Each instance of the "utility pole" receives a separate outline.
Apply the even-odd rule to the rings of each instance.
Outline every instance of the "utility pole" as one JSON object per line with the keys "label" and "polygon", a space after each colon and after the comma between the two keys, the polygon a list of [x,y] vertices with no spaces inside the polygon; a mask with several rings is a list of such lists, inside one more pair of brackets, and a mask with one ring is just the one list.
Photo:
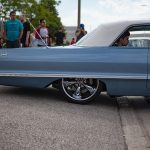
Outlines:
{"label": "utility pole", "polygon": [[81,0],[78,0],[78,21],[77,26],[79,27],[80,26],[81,18]]}

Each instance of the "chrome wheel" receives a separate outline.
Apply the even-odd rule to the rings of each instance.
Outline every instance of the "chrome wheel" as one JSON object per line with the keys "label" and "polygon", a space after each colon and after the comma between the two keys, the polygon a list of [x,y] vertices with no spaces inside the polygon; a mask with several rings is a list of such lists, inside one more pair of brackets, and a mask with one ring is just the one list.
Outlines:
{"label": "chrome wheel", "polygon": [[90,101],[98,94],[96,93],[100,93],[99,82],[97,79],[93,79],[77,78],[64,78],[66,79],[62,79],[61,85],[63,94],[66,96],[69,101],[76,103],[85,103]]}

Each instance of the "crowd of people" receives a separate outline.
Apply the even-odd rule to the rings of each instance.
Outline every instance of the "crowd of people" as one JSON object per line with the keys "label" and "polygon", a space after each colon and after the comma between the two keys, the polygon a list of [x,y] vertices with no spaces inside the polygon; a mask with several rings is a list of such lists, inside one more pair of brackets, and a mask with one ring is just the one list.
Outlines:
{"label": "crowd of people", "polygon": [[[20,15],[18,20],[16,17],[16,11],[11,11],[10,14],[10,19],[4,23],[1,20],[0,25],[0,48],[2,48],[3,43],[5,43],[7,48],[11,48],[28,47],[32,47],[39,46],[37,47],[46,46],[50,46],[54,43],[52,39],[52,37],[46,25],[46,20],[44,19],[40,19],[39,24],[39,26],[34,29],[32,33],[31,32],[31,25],[29,21],[27,20],[26,19],[24,15]],[[60,46],[64,45],[64,41],[66,40],[66,35],[63,27],[60,27],[59,29],[54,36],[56,46]],[[87,32],[84,28],[84,24],[80,24],[75,33],[75,35],[72,39],[68,44],[74,44],[80,40]]]}

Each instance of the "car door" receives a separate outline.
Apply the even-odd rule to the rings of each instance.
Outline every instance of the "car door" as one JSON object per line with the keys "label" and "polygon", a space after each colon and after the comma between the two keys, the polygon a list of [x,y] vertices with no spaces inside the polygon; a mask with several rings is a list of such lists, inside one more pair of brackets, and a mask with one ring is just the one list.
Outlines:
{"label": "car door", "polygon": [[150,25],[147,25],[143,26],[141,30],[137,31],[139,30],[133,32],[133,34],[130,39],[129,44],[130,46],[138,48],[141,48],[141,50],[143,49],[147,49],[147,71],[146,86],[149,91],[150,89]]}
{"label": "car door", "polygon": [[[124,48],[120,48],[120,51],[121,55],[119,56],[121,60],[120,59],[119,65],[120,63],[120,68],[129,76],[127,77],[131,77],[128,83],[127,80],[122,80],[121,86],[116,85],[117,89],[116,91],[120,90],[120,94],[137,95],[148,95],[149,93],[149,91],[147,89],[148,85],[150,88],[149,80],[146,79],[150,78],[150,65],[149,67],[148,65],[148,60],[150,64],[150,59],[148,59],[148,55],[150,56],[148,43],[149,39],[150,31],[150,25],[135,25],[127,29],[130,33],[129,42],[128,46]],[[123,88],[122,86],[123,84],[125,88],[124,89]],[[121,92],[122,88],[124,91],[122,91]],[[149,70],[148,71],[148,66],[149,68]],[[124,92],[127,91],[126,93]]]}
{"label": "car door", "polygon": [[[147,87],[149,91],[150,89],[150,39],[147,41],[147,43],[149,48],[148,53],[148,74]],[[150,38],[150,36],[148,37]]]}

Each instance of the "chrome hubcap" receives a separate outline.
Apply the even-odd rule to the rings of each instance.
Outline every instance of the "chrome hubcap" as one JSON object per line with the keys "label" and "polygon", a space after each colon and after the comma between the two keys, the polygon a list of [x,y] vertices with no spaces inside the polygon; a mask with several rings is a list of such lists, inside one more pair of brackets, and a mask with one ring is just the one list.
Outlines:
{"label": "chrome hubcap", "polygon": [[92,79],[76,78],[64,78],[66,79],[62,79],[62,87],[65,93],[69,98],[80,101],[86,100],[92,97],[97,92],[99,85],[99,81],[96,79]]}

